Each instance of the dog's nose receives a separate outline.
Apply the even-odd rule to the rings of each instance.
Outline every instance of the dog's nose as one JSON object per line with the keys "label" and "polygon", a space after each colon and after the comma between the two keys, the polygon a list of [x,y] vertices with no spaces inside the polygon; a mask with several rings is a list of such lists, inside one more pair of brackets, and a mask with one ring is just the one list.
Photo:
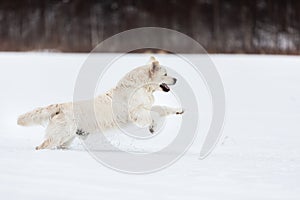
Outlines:
{"label": "dog's nose", "polygon": [[177,80],[176,78],[173,78],[174,84],[176,84]]}

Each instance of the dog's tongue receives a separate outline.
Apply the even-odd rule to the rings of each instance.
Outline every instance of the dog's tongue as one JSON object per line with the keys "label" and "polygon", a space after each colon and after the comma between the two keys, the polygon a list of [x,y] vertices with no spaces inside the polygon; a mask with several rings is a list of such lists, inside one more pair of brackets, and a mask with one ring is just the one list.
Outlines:
{"label": "dog's tongue", "polygon": [[170,89],[166,83],[162,83],[160,86],[164,92],[166,92],[170,91]]}

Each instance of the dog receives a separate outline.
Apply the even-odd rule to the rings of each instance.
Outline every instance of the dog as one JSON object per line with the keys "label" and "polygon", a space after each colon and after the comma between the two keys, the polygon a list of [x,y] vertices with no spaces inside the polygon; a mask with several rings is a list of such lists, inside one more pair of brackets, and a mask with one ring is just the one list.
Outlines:
{"label": "dog", "polygon": [[[102,131],[116,127],[123,124],[133,123],[140,127],[147,127],[152,135],[155,132],[157,127],[158,118],[153,116],[163,117],[174,114],[179,115],[184,113],[183,108],[173,108],[165,106],[153,106],[154,102],[154,98],[153,93],[157,91],[170,92],[169,86],[176,83],[177,79],[168,75],[166,69],[152,56],[149,61],[146,65],[136,68],[128,73],[119,81],[115,87],[103,94],[98,96],[91,100],[78,102],[71,102],[51,105],[33,110],[20,116],[17,121],[17,124],[22,126],[41,125],[46,127],[46,132],[44,141],[40,145],[36,147],[36,150],[44,149],[63,148],[68,148],[72,142],[76,137],[85,138],[91,133]],[[90,111],[92,103],[94,109]]]}

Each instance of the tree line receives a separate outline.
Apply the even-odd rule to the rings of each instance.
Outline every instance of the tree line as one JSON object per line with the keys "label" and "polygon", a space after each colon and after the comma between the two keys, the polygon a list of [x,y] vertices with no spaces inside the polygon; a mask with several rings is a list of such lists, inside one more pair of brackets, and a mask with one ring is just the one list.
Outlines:
{"label": "tree line", "polygon": [[[288,54],[300,54],[300,1],[294,0],[192,0],[185,1],[179,0],[153,0],[149,1],[135,0],[44,0],[12,0],[8,1],[0,1],[0,51],[38,51],[89,52],[100,42],[113,35],[129,29],[148,26],[170,28],[188,35],[203,45],[208,52],[215,53],[265,53]],[[108,50],[123,51],[117,45]],[[184,53],[195,53],[187,48]]]}

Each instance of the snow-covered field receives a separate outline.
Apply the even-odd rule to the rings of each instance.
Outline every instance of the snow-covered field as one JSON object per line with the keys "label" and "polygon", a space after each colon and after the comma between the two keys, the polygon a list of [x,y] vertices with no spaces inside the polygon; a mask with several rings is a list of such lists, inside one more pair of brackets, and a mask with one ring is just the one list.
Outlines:
{"label": "snow-covered field", "polygon": [[[43,127],[37,127],[24,128],[16,125],[17,116],[36,107],[59,102],[71,101],[73,97],[74,84],[81,66],[86,58],[85,54],[11,53],[0,53],[1,104],[0,137],[0,193],[1,199],[23,199],[34,200],[49,199],[53,200],[62,199],[131,199],[202,199],[206,200],[217,199],[239,200],[244,199],[284,199],[300,199],[300,130],[299,126],[300,118],[300,57],[284,56],[210,55],[222,78],[225,89],[227,104],[227,114],[222,139],[209,157],[203,160],[198,159],[201,141],[197,140],[186,154],[177,162],[168,168],[152,174],[140,175],[123,174],[104,167],[91,157],[82,147],[79,141],[75,141],[70,150],[51,150],[35,151],[34,147],[43,140]],[[147,60],[147,55],[130,55],[127,62],[142,65],[143,60]],[[171,56],[166,55],[158,57],[165,66],[170,61]]]}

